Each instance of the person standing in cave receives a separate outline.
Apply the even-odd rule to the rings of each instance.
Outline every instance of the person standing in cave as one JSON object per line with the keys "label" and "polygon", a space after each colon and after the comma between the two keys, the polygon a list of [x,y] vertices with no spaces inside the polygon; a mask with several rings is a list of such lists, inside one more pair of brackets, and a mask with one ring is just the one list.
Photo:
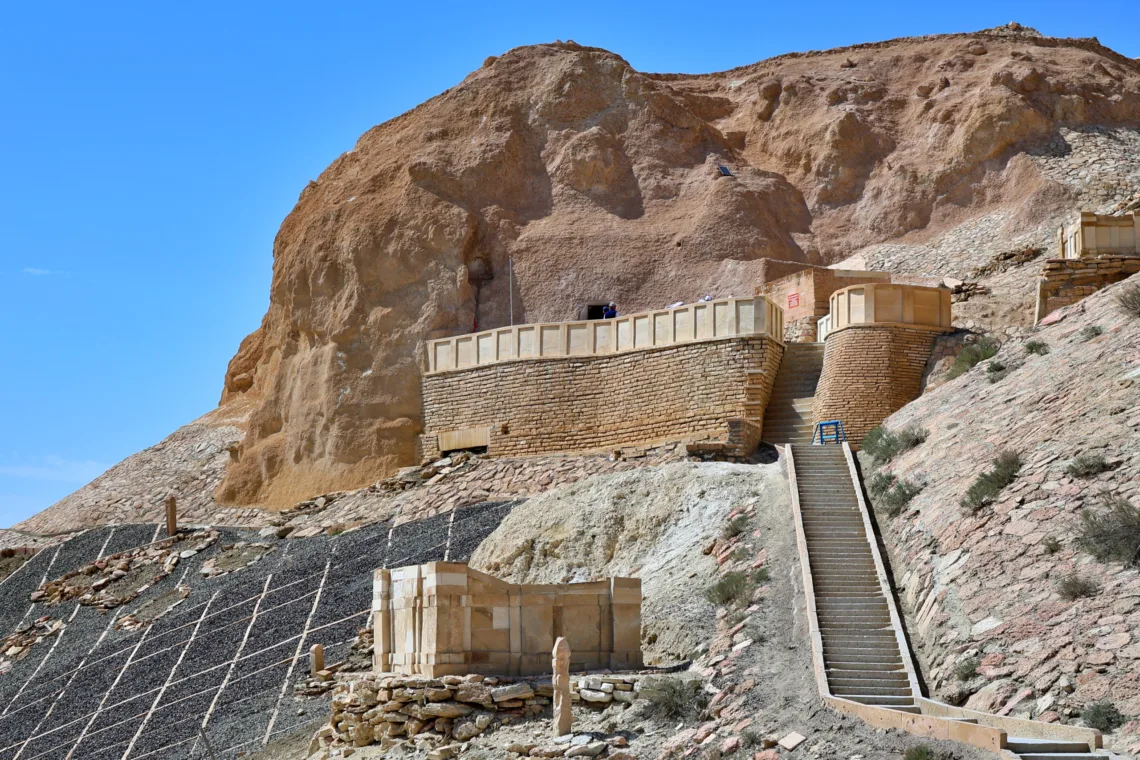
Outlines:
{"label": "person standing in cave", "polygon": [[607,319],[616,318],[618,315],[616,303],[611,301],[603,308],[602,318]]}

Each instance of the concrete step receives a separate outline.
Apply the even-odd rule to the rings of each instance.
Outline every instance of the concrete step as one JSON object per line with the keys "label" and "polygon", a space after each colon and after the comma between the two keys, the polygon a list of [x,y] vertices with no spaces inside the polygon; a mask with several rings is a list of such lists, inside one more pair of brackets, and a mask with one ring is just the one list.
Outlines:
{"label": "concrete step", "polygon": [[902,695],[898,696],[888,695],[864,694],[844,694],[843,697],[847,699],[865,704],[880,706],[901,707],[915,707],[913,696],[909,695]]}
{"label": "concrete step", "polygon": [[1089,747],[1087,743],[1076,741],[1069,741],[1053,739],[1044,739],[1008,737],[1007,748],[1023,757],[1027,754],[1045,754],[1054,755],[1062,753],[1082,753],[1089,754]]}
{"label": "concrete step", "polygon": [[892,687],[858,686],[849,687],[843,686],[832,686],[831,690],[834,695],[853,699],[854,696],[867,697],[911,699],[913,702],[913,695],[909,687]]}

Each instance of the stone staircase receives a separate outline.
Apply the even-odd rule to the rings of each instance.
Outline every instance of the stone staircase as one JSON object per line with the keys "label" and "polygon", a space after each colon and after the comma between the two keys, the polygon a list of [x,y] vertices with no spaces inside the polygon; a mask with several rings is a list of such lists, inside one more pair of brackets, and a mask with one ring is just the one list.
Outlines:
{"label": "stone staircase", "polygon": [[776,445],[810,443],[812,436],[812,406],[816,388],[823,367],[824,343],[800,343],[788,342],[786,346],[767,406],[763,413],[763,440]]}
{"label": "stone staircase", "polygon": [[832,694],[857,702],[919,714],[911,681],[904,665],[886,598],[876,568],[844,452],[841,446],[795,445],[793,449],[803,529],[806,541],[827,679]]}
{"label": "stone staircase", "polygon": [[[902,625],[873,536],[846,446],[789,445],[790,475],[795,487],[801,560],[806,557],[804,583],[818,636],[813,633],[813,655],[818,675],[826,680],[826,696],[858,704],[847,710],[877,725],[907,728],[908,715],[914,715],[930,731],[930,719],[956,725],[957,729],[947,728],[947,735],[984,746],[969,734],[995,728],[1011,731],[1004,737],[1003,758],[1019,757],[1023,760],[1088,760],[1110,756],[1090,748],[1100,745],[1099,734],[1084,728],[1066,732],[1064,727],[1000,718],[939,704],[923,697],[902,630]],[[863,710],[890,710],[899,720],[858,712]],[[1052,738],[1019,738],[1012,730],[1024,731]],[[831,705],[844,709],[833,698]]]}

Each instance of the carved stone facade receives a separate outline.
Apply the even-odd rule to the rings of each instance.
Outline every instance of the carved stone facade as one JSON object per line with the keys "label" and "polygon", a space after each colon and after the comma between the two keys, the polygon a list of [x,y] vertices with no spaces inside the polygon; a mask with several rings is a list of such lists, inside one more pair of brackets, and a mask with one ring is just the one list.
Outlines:
{"label": "carved stone facade", "polygon": [[570,666],[573,671],[640,669],[641,581],[635,578],[616,578],[595,582],[553,585],[514,585],[459,563],[436,562],[375,572],[373,606],[375,671],[433,676],[474,674],[517,675],[550,674],[553,643],[562,636],[571,647]]}

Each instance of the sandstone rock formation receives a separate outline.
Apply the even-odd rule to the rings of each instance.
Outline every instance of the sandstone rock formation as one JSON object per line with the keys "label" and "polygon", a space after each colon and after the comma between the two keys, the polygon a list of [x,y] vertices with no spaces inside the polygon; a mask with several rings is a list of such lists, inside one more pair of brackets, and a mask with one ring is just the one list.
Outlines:
{"label": "sandstone rock formation", "polygon": [[[370,132],[306,188],[276,238],[271,305],[261,327],[243,342],[226,375],[223,404],[245,395],[256,403],[246,438],[217,495],[227,503],[288,504],[317,493],[367,484],[414,458],[419,421],[419,341],[510,322],[527,321],[572,319],[586,301],[616,299],[624,311],[658,307],[675,300],[752,291],[758,258],[831,261],[903,235],[933,236],[984,212],[1005,208],[1016,218],[1067,208],[1071,195],[1033,163],[1034,147],[1059,137],[1059,125],[1140,125],[1140,66],[1090,40],[1053,40],[1023,29],[1004,28],[987,33],[909,39],[826,52],[785,56],[716,75],[642,75],[615,54],[566,42],[519,48],[491,60],[457,86]],[[514,259],[514,294],[509,292],[508,261]],[[718,164],[730,167],[733,177],[719,177]]]}

